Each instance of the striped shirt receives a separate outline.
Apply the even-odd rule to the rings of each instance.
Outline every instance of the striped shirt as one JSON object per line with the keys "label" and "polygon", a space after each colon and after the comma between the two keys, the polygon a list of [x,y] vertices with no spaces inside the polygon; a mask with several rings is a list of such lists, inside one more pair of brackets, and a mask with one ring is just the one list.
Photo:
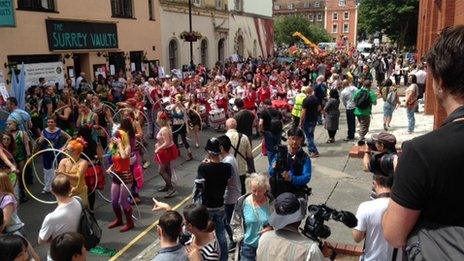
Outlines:
{"label": "striped shirt", "polygon": [[[219,260],[220,256],[220,248],[217,240],[214,238],[213,240],[199,249],[201,254],[202,258],[203,261],[215,261]],[[193,244],[195,237],[196,236],[192,235],[191,239],[184,244],[187,246]]]}

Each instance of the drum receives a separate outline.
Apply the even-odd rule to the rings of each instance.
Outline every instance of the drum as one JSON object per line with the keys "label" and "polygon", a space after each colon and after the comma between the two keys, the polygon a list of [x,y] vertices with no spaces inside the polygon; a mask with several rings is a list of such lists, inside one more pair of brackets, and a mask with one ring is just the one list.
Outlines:
{"label": "drum", "polygon": [[237,110],[236,106],[235,105],[235,98],[231,98],[230,100],[229,98],[228,114],[231,118]]}
{"label": "drum", "polygon": [[167,106],[171,104],[171,98],[169,97],[163,97],[161,100],[161,102],[162,106],[166,108]]}
{"label": "drum", "polygon": [[218,129],[225,124],[226,119],[226,115],[225,114],[224,109],[220,108],[221,109],[214,109],[209,112],[208,119],[209,124],[212,128],[217,129]]}

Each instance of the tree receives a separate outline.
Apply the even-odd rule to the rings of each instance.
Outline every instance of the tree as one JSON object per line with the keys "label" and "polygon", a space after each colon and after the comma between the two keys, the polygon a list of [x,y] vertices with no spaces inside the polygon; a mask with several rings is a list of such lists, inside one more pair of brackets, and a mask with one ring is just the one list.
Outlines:
{"label": "tree", "polygon": [[301,40],[292,36],[293,33],[297,31],[304,35],[310,40],[316,44],[320,42],[331,42],[332,38],[322,27],[311,24],[308,20],[301,16],[294,15],[290,16],[286,16],[277,18],[274,23],[275,33],[275,40],[277,44],[286,44],[291,45]]}
{"label": "tree", "polygon": [[417,37],[418,12],[419,8],[419,0],[363,0],[360,4],[359,11],[358,27],[361,33],[372,34],[376,32],[380,32],[386,34],[391,39],[398,44],[400,48],[404,46],[411,46],[415,45]]}

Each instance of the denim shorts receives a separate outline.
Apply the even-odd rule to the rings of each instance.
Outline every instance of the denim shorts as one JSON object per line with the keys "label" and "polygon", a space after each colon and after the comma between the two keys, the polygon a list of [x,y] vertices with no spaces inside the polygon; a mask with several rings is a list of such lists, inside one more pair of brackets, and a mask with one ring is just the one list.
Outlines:
{"label": "denim shorts", "polygon": [[394,107],[394,106],[387,102],[385,102],[383,106],[384,117],[392,117],[393,112],[395,108]]}

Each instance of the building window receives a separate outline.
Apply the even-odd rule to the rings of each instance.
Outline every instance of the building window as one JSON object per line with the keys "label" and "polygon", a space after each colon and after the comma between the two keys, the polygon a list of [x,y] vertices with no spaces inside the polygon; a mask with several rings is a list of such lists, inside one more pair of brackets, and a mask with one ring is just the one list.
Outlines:
{"label": "building window", "polygon": [[318,12],[320,13],[317,13],[317,21],[322,21],[322,13]]}
{"label": "building window", "polygon": [[288,4],[287,8],[288,6],[288,9],[293,9],[293,4]]}
{"label": "building window", "polygon": [[18,10],[24,10],[43,11],[55,11],[55,1],[53,0],[18,0]]}
{"label": "building window", "polygon": [[332,33],[338,33],[338,25],[337,24],[333,24],[332,29]]}
{"label": "building window", "polygon": [[201,4],[201,0],[192,0],[193,5],[198,6],[202,5]]}
{"label": "building window", "polygon": [[124,18],[133,18],[133,11],[132,0],[111,0],[112,15],[113,17]]}
{"label": "building window", "polygon": [[344,23],[343,26],[343,33],[349,33],[349,24],[348,23]]}
{"label": "building window", "polygon": [[208,43],[206,39],[203,39],[201,42],[200,50],[201,52],[201,63],[206,67],[208,67]]}
{"label": "building window", "polygon": [[334,12],[333,15],[333,20],[338,20],[338,12]]}
{"label": "building window", "polygon": [[345,6],[346,4],[346,0],[339,0],[339,6]]}
{"label": "building window", "polygon": [[241,11],[242,9],[242,1],[240,0],[235,0],[234,3],[235,11]]}
{"label": "building window", "polygon": [[218,43],[218,50],[217,48],[218,52],[218,61],[223,61],[225,56],[225,39],[220,39]]}
{"label": "building window", "polygon": [[309,13],[311,14],[308,14],[308,18],[310,22],[313,22],[314,21],[314,17],[313,13]]}
{"label": "building window", "polygon": [[177,67],[178,48],[177,41],[174,39],[172,39],[169,43],[169,48],[168,53],[169,57],[169,66],[170,70],[178,68]]}
{"label": "building window", "polygon": [[349,12],[345,11],[344,14],[344,20],[349,20]]}
{"label": "building window", "polygon": [[222,0],[216,0],[215,3],[216,9],[221,10],[223,9],[223,5]]}
{"label": "building window", "polygon": [[154,4],[153,0],[148,0],[148,6],[149,16],[149,20],[155,20],[155,15]]}
{"label": "building window", "polygon": [[275,4],[274,7],[275,10],[280,10],[280,5]]}
{"label": "building window", "polygon": [[305,2],[304,4],[304,8],[310,8],[310,3],[309,2]]}
{"label": "building window", "polygon": [[315,2],[314,5],[314,7],[319,8],[320,7],[320,3],[319,2]]}

